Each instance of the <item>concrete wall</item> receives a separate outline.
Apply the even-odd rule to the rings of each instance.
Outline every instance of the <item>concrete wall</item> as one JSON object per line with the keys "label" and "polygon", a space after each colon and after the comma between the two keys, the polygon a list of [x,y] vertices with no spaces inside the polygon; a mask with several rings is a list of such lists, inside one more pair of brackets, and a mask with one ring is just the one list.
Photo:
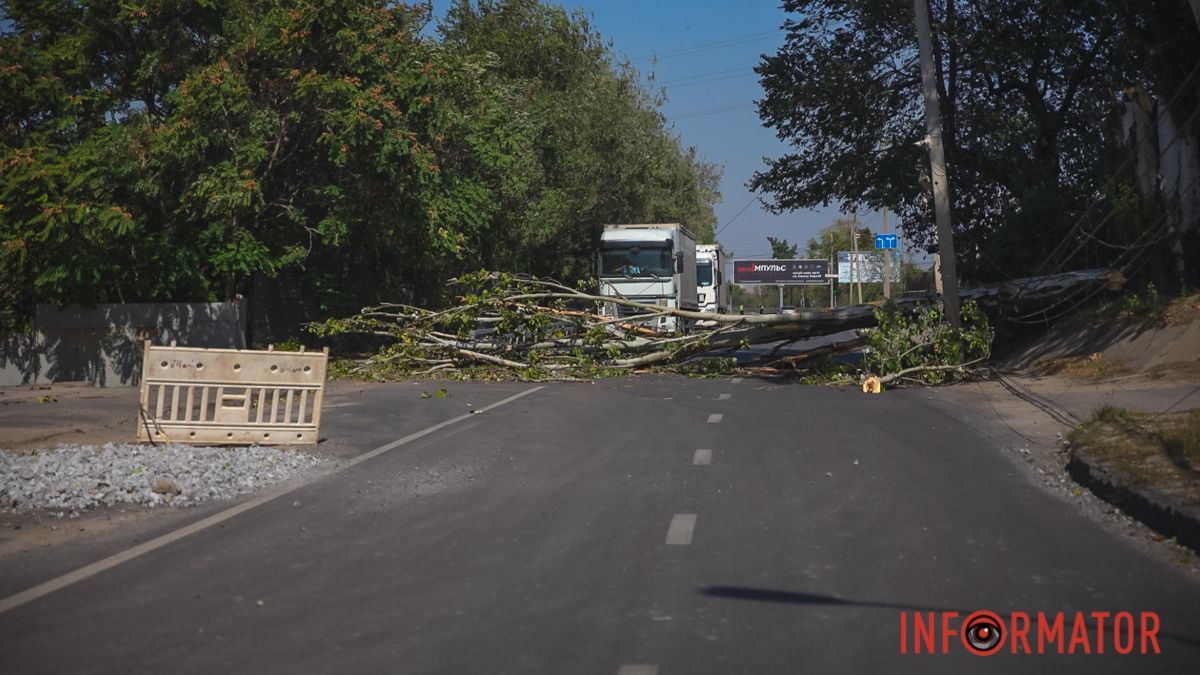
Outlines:
{"label": "concrete wall", "polygon": [[147,338],[157,344],[169,344],[173,339],[181,346],[220,348],[246,348],[246,304],[245,300],[226,303],[105,304],[88,308],[72,306],[63,308],[51,305],[38,305],[32,331],[24,334],[0,334],[0,386],[75,381],[85,381],[95,386],[134,386],[139,385],[143,343]]}

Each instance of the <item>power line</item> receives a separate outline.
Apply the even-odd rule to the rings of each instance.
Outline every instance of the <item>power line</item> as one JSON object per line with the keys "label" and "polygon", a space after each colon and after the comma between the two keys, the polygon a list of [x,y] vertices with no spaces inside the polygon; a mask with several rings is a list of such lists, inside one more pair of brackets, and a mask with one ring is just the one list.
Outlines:
{"label": "power line", "polygon": [[[1156,230],[1166,223],[1167,213],[1163,213],[1151,228],[1142,233],[1132,244],[1128,245],[1112,264],[1112,268],[1125,270],[1132,267],[1133,263],[1155,245],[1171,235],[1170,228],[1165,228],[1164,236],[1155,237]],[[1096,296],[1105,287],[1101,286],[1065,310],[1052,316],[1047,316],[1048,310],[1073,300],[1076,294],[1071,294],[1042,310],[1009,320],[1019,323],[1047,323],[1073,311]],[[1077,229],[1083,236],[1077,246],[1055,266],[1055,272],[1060,271],[1066,261],[1075,256],[1088,242],[1087,238],[1099,230],[1117,211],[1111,210],[1089,231],[1075,226],[1056,250],[1072,236]],[[1171,148],[1180,138],[1180,130],[1187,128],[1200,111],[1199,103],[1178,127],[1176,133],[1168,144],[1158,151],[1162,153]],[[1132,277],[1143,268],[1150,258],[1146,258],[1129,276]],[[1021,287],[1013,298],[1014,302],[1022,297],[1027,288]],[[1132,257],[1125,263],[1120,262],[1126,255],[1132,253]],[[1042,317],[1035,321],[1022,321],[1038,315]],[[1192,73],[1200,72],[1200,61]]]}
{"label": "power line", "polygon": [[717,235],[736,221],[754,202],[757,198],[757,195],[752,195],[745,205],[739,210],[732,219],[727,222],[714,232],[714,240]]}
{"label": "power line", "polygon": [[[1102,203],[1104,197],[1098,197],[1091,202],[1070,230],[1038,266],[1035,270],[1034,276],[1038,276],[1044,272],[1048,264],[1061,252],[1083,225],[1085,220],[1095,207]],[[1195,65],[1184,79],[1170,100],[1166,104],[1165,109],[1170,109],[1186,90],[1191,81],[1200,70],[1200,60]],[[1185,129],[1200,108],[1196,108],[1188,117],[1183,124],[1177,125],[1175,134],[1171,141],[1160,153],[1171,147],[1179,138],[1181,130]],[[1119,175],[1133,162],[1134,153],[1129,153],[1112,174],[1114,176]],[[1060,258],[1059,264],[1055,267],[1055,271],[1059,271],[1064,263],[1076,254],[1085,243],[1081,242],[1070,255]],[[1092,228],[1093,235],[1114,215],[1116,211],[1111,211]]]}
{"label": "power line", "polygon": [[[1078,243],[1068,255],[1062,257],[1054,267],[1054,271],[1061,271],[1064,264],[1072,258],[1086,246],[1090,240],[1099,245],[1123,252],[1117,258],[1117,262],[1130,251],[1138,253],[1171,237],[1170,227],[1164,232],[1141,244],[1141,240],[1152,234],[1165,219],[1165,215],[1159,217],[1150,230],[1142,234],[1131,244],[1114,244],[1099,238],[1096,234],[1117,213],[1116,209],[1112,209],[1089,230],[1083,226],[1088,214],[1102,202],[1104,198],[1096,198],[1090,203],[1079,218],[1048,255],[1043,260],[1033,272],[1034,277],[1041,275],[1046,267],[1073,238],[1077,232],[1080,236]],[[1187,128],[1200,111],[1200,103],[1188,115],[1181,125],[1177,125],[1175,135],[1171,137],[1170,142],[1159,150],[1159,154],[1164,154],[1173,147],[1180,137],[1180,131]],[[1010,281],[1018,281],[981,251],[975,250],[974,254],[995,269]],[[1189,82],[1200,70],[1200,61],[1198,61],[1175,93],[1168,105],[1175,102]],[[1111,175],[1119,174],[1126,169],[1133,160],[1133,155],[1131,152]],[[1021,286],[1013,299],[1018,300],[1024,295],[1026,287]],[[1071,299],[1072,295],[1068,296],[1051,307]],[[1041,312],[1034,312],[1021,318],[1025,318],[1033,316]],[[1130,265],[1136,257],[1130,259]],[[1094,293],[1086,298],[1091,299]],[[1139,269],[1145,266],[1140,264]]]}
{"label": "power line", "polygon": [[1154,420],[1161,416],[1170,412],[1186,400],[1200,391],[1200,385],[1198,385],[1191,390],[1168,407],[1150,417],[1150,420]]}
{"label": "power line", "polygon": [[[1060,298],[1046,307],[1017,317],[1010,317],[1006,320],[1014,323],[1035,324],[1048,323],[1075,311],[1106,289],[1106,285],[1099,285],[1089,292],[1085,287]],[[1128,276],[1132,277],[1141,271],[1150,260],[1150,257],[1145,257],[1137,267],[1133,268],[1134,263],[1152,249],[1152,245],[1162,240],[1154,236],[1159,228],[1168,229],[1163,227],[1166,223],[1166,214],[1162,214],[1155,222],[1152,227],[1140,235],[1133,245],[1121,254],[1114,263],[1114,268],[1130,272]],[[1066,308],[1051,315],[1050,310],[1070,304]],[[1022,285],[1014,299],[1019,298],[1027,287]],[[1128,254],[1132,254],[1126,262],[1121,262]],[[1144,243],[1137,243],[1146,238],[1150,239]],[[1077,300],[1079,296],[1086,293],[1085,297]]]}
{"label": "power line", "polygon": [[[1091,202],[1066,234],[1034,270],[1033,277],[1041,276],[1051,262],[1058,256],[1058,262],[1052,269],[1057,273],[1092,240],[1112,246],[1093,237],[1117,212],[1113,208],[1088,230],[1084,225],[1085,220],[1095,207],[1103,203],[1104,197],[1098,197]],[[1017,323],[1046,323],[1072,312],[1097,295],[1103,287],[1096,290],[1063,311],[1049,317],[1048,310],[1074,300],[1077,294],[1070,294],[1038,312],[1034,312],[1007,320]],[[1135,253],[1123,266],[1128,269],[1139,257],[1162,239],[1153,236],[1155,229],[1165,221],[1165,212],[1151,229],[1141,235],[1131,244],[1126,247],[1113,263],[1113,269],[1123,269],[1118,263],[1129,253]],[[1167,103],[1164,109],[1171,109],[1200,70],[1200,60],[1198,60]],[[1180,139],[1182,131],[1187,128],[1200,110],[1200,103],[1188,115],[1182,124],[1176,125],[1176,131],[1168,144],[1158,150],[1160,157]],[[1117,176],[1133,162],[1135,153],[1130,152],[1110,176]],[[1059,256],[1072,239],[1077,239],[1077,246],[1066,255]],[[1012,299],[1014,303],[1020,300],[1028,288],[1022,285]],[[1146,259],[1137,267],[1138,273],[1146,265]],[[1144,243],[1138,243],[1149,234],[1151,239]],[[1028,319],[1041,315],[1036,321]],[[1077,233],[1084,235],[1076,238]]]}
{"label": "power line", "polygon": [[779,29],[744,35],[706,43],[701,43],[693,46],[663,51],[632,59],[631,64],[649,60],[657,60],[725,48],[750,43],[765,37],[779,34]]}
{"label": "power line", "polygon": [[714,82],[745,78],[747,75],[753,75],[753,73],[742,73],[697,80],[670,85],[664,84],[661,86],[676,89],[684,87]]}
{"label": "power line", "polygon": [[668,116],[665,118],[672,121],[710,115],[750,109],[756,107],[756,103],[747,103],[689,112]]}
{"label": "power line", "polygon": [[742,67],[704,73],[676,78],[658,83],[664,86],[672,85],[701,80],[708,81],[708,78],[735,73],[741,73],[752,72],[753,66],[744,66]]}

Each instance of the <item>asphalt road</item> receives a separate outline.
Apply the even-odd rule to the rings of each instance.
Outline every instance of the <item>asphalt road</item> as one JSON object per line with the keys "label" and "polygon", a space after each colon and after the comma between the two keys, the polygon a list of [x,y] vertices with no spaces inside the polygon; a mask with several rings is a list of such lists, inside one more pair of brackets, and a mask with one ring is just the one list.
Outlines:
{"label": "asphalt road", "polygon": [[[186,537],[0,614],[0,673],[518,673],[668,675],[677,673],[1194,672],[1200,660],[1200,585],[1172,565],[1142,552],[1044,489],[987,437],[933,407],[919,389],[869,396],[853,391],[745,381],[642,378],[549,386],[488,411],[463,418]],[[954,636],[949,654],[901,654],[899,620],[903,612],[1154,612],[1159,614],[1161,655],[1102,655],[968,654]],[[450,385],[447,399],[418,399],[420,386],[399,385],[366,391],[328,410],[323,435],[364,452],[526,390],[533,385]],[[20,583],[30,586],[113,552],[74,550],[38,572],[23,570]]]}

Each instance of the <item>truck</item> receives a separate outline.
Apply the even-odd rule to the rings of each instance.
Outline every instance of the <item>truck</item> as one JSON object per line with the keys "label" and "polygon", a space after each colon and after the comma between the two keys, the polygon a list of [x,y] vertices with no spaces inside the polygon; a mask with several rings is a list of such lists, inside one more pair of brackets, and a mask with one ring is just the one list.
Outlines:
{"label": "truck", "polygon": [[[611,224],[603,226],[598,261],[600,296],[618,297],[644,304],[695,311],[699,309],[697,293],[695,237],[680,223],[657,224]],[[642,324],[663,333],[685,333],[692,323],[673,316],[662,316]],[[602,307],[602,313],[612,318],[619,318],[652,311],[606,301]]]}
{"label": "truck", "polygon": [[716,313],[729,313],[729,303],[728,291],[725,287],[723,275],[726,259],[723,247],[719,244],[697,244],[697,287],[698,302],[701,312]]}

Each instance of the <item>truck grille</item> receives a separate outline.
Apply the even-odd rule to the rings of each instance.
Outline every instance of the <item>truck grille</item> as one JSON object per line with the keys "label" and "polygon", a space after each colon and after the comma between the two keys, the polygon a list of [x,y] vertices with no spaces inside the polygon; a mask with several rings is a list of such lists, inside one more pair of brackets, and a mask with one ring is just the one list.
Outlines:
{"label": "truck grille", "polygon": [[[653,310],[621,305],[614,304],[617,318],[625,318],[648,313]],[[655,305],[654,299],[649,299],[627,298],[646,305]]]}

